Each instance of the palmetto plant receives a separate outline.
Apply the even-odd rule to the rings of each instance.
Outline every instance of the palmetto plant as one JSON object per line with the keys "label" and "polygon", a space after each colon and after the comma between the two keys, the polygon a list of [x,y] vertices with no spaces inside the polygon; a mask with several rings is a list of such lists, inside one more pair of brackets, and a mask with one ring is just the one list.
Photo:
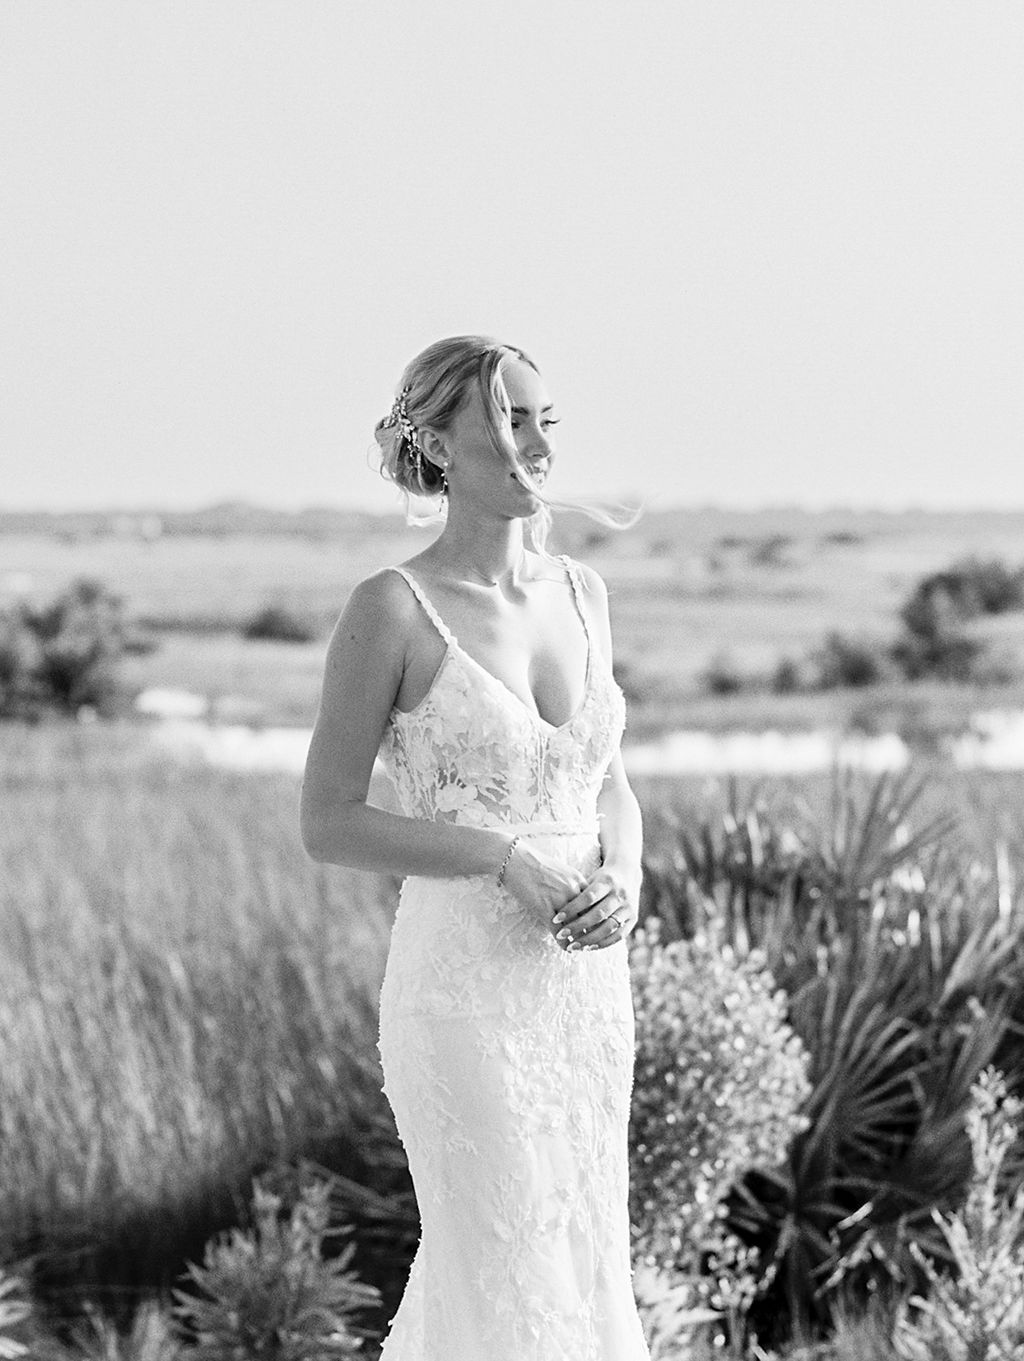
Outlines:
{"label": "palmetto plant", "polygon": [[21,1279],[0,1267],[0,1360],[10,1361],[27,1355],[27,1347],[11,1333],[29,1318],[32,1308],[23,1295],[23,1285]]}
{"label": "palmetto plant", "polygon": [[862,790],[850,776],[835,776],[827,816],[819,822],[805,807],[785,823],[758,804],[742,809],[735,798],[719,826],[680,831],[673,852],[648,867],[646,908],[662,918],[667,933],[691,934],[699,929],[742,953],[757,949],[789,999],[789,1022],[811,1054],[808,1129],[794,1139],[782,1170],[751,1173],[732,1191],[731,1227],[759,1248],[775,1279],[755,1311],[758,1334],[808,1340],[827,1323],[834,1306],[853,1293],[906,1289],[921,1278],[912,1243],[932,1255],[944,1249],[930,1207],[958,1204],[970,1164],[962,1120],[978,1073],[1005,1050],[1024,988],[1018,962],[1022,936],[1021,912],[1005,876],[965,860],[949,817],[913,822],[923,781],[910,775],[882,775]]}

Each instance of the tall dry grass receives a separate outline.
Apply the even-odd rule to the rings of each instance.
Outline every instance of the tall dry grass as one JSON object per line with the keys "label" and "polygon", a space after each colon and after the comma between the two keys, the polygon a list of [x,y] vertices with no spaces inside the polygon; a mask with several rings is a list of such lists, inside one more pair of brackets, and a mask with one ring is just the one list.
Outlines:
{"label": "tall dry grass", "polygon": [[390,1138],[376,1061],[376,1004],[396,886],[387,880],[313,865],[302,851],[296,831],[297,782],[161,764],[146,757],[128,732],[68,728],[0,733],[0,1122],[0,1250],[9,1255],[41,1250],[40,1275],[56,1290],[63,1283],[132,1286],[167,1280],[235,1210],[234,1197],[257,1171],[278,1158],[319,1157],[360,1180],[366,1140]]}

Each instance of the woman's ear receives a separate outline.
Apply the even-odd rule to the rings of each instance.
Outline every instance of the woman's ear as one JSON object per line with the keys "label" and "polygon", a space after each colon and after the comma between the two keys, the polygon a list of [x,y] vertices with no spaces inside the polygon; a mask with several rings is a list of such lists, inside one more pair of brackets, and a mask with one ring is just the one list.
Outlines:
{"label": "woman's ear", "polygon": [[431,429],[423,428],[418,433],[418,441],[424,457],[432,464],[439,469],[445,469],[449,461],[449,455],[446,441],[441,435]]}

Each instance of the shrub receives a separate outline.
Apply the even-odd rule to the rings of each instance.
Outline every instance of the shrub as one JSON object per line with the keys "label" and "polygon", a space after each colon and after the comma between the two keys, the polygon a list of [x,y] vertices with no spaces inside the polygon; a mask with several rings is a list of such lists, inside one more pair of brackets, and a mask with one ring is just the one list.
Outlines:
{"label": "shrub", "polygon": [[803,687],[803,678],[800,663],[791,657],[785,656],[779,659],[771,675],[769,684],[772,692],[776,694],[789,694],[799,692]]}
{"label": "shrub", "polygon": [[785,566],[787,559],[787,551],[792,545],[792,537],[779,533],[774,533],[754,540],[748,551],[748,561],[753,566],[775,568]]}
{"label": "shrub", "polygon": [[49,710],[73,715],[87,707],[106,717],[116,712],[123,699],[117,671],[122,657],[134,640],[123,617],[121,600],[98,582],[85,578],[76,580],[50,604],[37,610],[23,604],[6,613],[0,625],[0,718],[35,718]]}
{"label": "shrub", "polygon": [[871,640],[850,638],[837,631],[830,631],[813,659],[818,688],[825,690],[850,687],[856,688],[874,684],[885,678],[888,670],[886,657]]}
{"label": "shrub", "polygon": [[758,805],[743,808],[734,796],[720,826],[680,826],[674,849],[645,865],[644,911],[661,914],[667,929],[683,935],[713,929],[742,955],[762,949],[772,975],[789,997],[788,1020],[810,1054],[809,1128],[794,1138],[783,1169],[749,1173],[728,1199],[728,1226],[775,1268],[775,1278],[751,1307],[750,1318],[774,1345],[792,1331],[804,1339],[827,1327],[838,1301],[901,1289],[919,1270],[910,1245],[937,1251],[931,1207],[959,1204],[967,1171],[962,1146],[963,1116],[976,1075],[1015,1045],[1007,1009],[1020,1007],[1020,980],[1013,971],[1024,941],[1024,923],[997,868],[962,858],[950,818],[923,820],[911,831],[910,816],[924,779],[907,773],[860,782],[837,772],[824,824],[799,807],[787,823]]}
{"label": "shrub", "polygon": [[281,1219],[281,1199],[257,1178],[253,1197],[254,1225],[252,1231],[235,1230],[207,1245],[202,1266],[190,1265],[187,1276],[199,1295],[176,1290],[175,1314],[195,1341],[191,1355],[198,1361],[316,1361],[351,1355],[362,1349],[362,1339],[352,1325],[353,1316],[380,1303],[377,1290],[359,1281],[350,1267],[354,1246],[350,1241],[337,1258],[325,1260],[321,1251],[326,1236],[344,1231],[328,1229],[328,1182],[306,1182],[288,1216]]}
{"label": "shrub", "polygon": [[1020,1357],[1024,1350],[1024,1187],[1009,1201],[1000,1195],[1000,1183],[1005,1157],[1016,1138],[1022,1102],[1007,1095],[1004,1079],[990,1067],[975,1082],[966,1122],[972,1153],[973,1170],[966,1205],[961,1213],[945,1217],[933,1212],[955,1266],[954,1276],[941,1275],[919,1249],[916,1253],[930,1287],[929,1298],[915,1298],[899,1314],[894,1339],[898,1356],[905,1361],[969,1361]]}
{"label": "shrub", "polygon": [[712,695],[723,696],[740,692],[744,688],[745,680],[732,661],[726,654],[717,654],[700,675],[700,682],[703,688]]}
{"label": "shrub", "polygon": [[917,585],[904,605],[901,613],[905,623],[914,631],[927,631],[936,615],[965,620],[984,614],[997,614],[1024,608],[1024,566],[1012,570],[999,559],[982,560],[976,557],[968,557],[923,578]]}
{"label": "shrub", "polygon": [[982,644],[958,629],[941,622],[933,632],[917,632],[909,628],[891,646],[890,655],[905,677],[911,681],[929,678],[964,683],[976,678],[980,658],[983,651]]}
{"label": "shrub", "polygon": [[632,1216],[635,1252],[650,1266],[666,1274],[678,1303],[730,1315],[734,1328],[755,1290],[755,1258],[724,1230],[724,1200],[731,1187],[750,1167],[771,1167],[781,1162],[791,1139],[805,1124],[797,1111],[808,1094],[805,1052],[785,1020],[785,1000],[756,954],[742,961],[705,939],[662,944],[656,919],[633,935],[632,972],[637,1023],[636,1073],[630,1131]]}
{"label": "shrub", "polygon": [[28,1349],[13,1333],[30,1317],[31,1308],[23,1293],[23,1284],[20,1278],[0,1267],[0,1360],[10,1361],[28,1354]]}
{"label": "shrub", "polygon": [[316,628],[310,620],[280,605],[267,605],[261,609],[243,626],[242,633],[243,637],[250,640],[264,640],[297,643],[308,643],[316,640],[317,634]]}
{"label": "shrub", "polygon": [[187,1356],[174,1333],[173,1323],[165,1308],[157,1301],[148,1301],[138,1307],[127,1334],[119,1332],[115,1324],[91,1305],[86,1307],[86,1322],[74,1328],[69,1341],[65,1343],[52,1336],[33,1337],[30,1348],[32,1361],[186,1361]]}

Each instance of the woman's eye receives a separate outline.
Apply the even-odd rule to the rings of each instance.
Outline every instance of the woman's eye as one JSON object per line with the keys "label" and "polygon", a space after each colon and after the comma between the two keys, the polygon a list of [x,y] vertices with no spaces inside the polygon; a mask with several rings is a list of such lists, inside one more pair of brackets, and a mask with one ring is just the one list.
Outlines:
{"label": "woman's eye", "polygon": [[542,424],[545,428],[549,428],[559,423],[559,418],[547,418]]}

